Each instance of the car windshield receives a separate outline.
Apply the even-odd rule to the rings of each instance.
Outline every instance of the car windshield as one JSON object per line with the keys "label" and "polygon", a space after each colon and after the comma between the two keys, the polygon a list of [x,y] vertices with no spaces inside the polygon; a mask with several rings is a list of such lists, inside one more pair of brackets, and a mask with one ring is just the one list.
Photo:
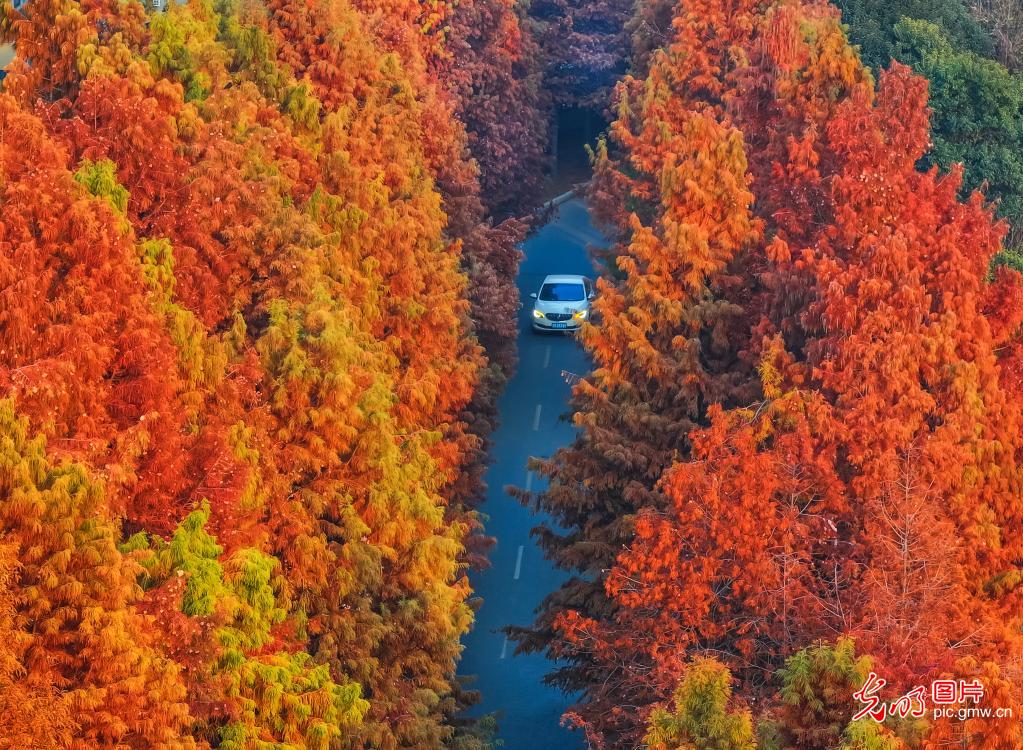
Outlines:
{"label": "car windshield", "polygon": [[544,284],[540,292],[539,297],[540,301],[559,301],[563,302],[578,301],[582,301],[585,297],[584,286],[580,283],[548,283]]}

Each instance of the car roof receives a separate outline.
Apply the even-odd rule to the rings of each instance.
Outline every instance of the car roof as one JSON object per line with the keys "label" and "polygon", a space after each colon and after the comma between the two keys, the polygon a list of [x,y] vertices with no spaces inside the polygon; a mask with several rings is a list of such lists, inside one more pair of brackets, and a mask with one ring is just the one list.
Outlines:
{"label": "car roof", "polygon": [[547,275],[542,283],[575,283],[582,284],[584,279],[583,275]]}

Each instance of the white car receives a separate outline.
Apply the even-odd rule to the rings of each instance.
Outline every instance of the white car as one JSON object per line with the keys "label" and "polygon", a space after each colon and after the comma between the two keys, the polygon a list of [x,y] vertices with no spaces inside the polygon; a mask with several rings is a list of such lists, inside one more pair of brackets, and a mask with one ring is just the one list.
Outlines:
{"label": "white car", "polygon": [[532,312],[532,327],[534,331],[578,330],[590,314],[590,303],[596,297],[592,281],[587,277],[576,275],[549,275],[544,280],[538,292],[530,295],[535,300]]}

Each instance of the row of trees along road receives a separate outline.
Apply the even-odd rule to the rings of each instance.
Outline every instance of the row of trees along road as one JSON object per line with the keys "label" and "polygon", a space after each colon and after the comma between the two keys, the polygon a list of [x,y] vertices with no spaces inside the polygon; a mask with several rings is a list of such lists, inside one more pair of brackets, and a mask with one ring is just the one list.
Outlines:
{"label": "row of trees along road", "polygon": [[[610,136],[597,147],[592,203],[614,241],[591,324],[581,334],[595,368],[574,390],[575,443],[533,466],[550,480],[545,491],[520,496],[559,521],[539,536],[552,559],[576,575],[546,600],[535,626],[517,632],[521,644],[564,660],[550,679],[582,694],[569,716],[597,748],[934,748],[950,745],[990,750],[1023,746],[1019,719],[850,721],[859,704],[852,697],[872,668],[888,680],[889,699],[938,677],[984,681],[987,705],[1021,711],[1023,496],[1020,377],[1023,279],[997,259],[1010,226],[973,188],[987,180],[998,209],[1014,221],[1018,182],[993,170],[1019,156],[996,138],[1020,132],[1013,74],[925,19],[883,19],[895,3],[861,4],[850,33],[864,35],[866,13],[889,45],[863,46],[868,55],[889,50],[932,78],[934,137],[926,79],[898,61],[870,70],[848,38],[837,8],[826,3],[684,0],[678,3],[641,2],[634,25],[632,71],[617,87]],[[1010,119],[981,139],[964,137],[971,116]],[[971,95],[976,106],[958,118],[952,110]],[[990,94],[1004,109],[985,107]]]}
{"label": "row of trees along road", "polygon": [[439,747],[454,739],[451,717],[471,700],[455,676],[460,637],[472,623],[466,568],[485,548],[475,507],[497,388],[514,363],[515,277],[524,225],[508,217],[532,200],[544,146],[535,47],[519,7],[506,0],[435,2],[193,0],[153,15],[136,2],[34,0],[20,9],[0,7],[0,32],[17,47],[0,100],[0,523],[0,745],[39,748],[364,748]]}

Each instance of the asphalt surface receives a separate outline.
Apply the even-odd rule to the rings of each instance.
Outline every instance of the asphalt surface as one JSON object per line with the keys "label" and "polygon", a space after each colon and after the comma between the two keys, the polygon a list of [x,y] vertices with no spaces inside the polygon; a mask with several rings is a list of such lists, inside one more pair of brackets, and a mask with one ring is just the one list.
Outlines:
{"label": "asphalt surface", "polygon": [[460,673],[478,676],[472,687],[482,691],[483,703],[472,710],[474,715],[497,712],[504,750],[581,750],[586,744],[580,733],[560,727],[560,717],[573,698],[541,683],[553,664],[541,655],[517,655],[501,629],[508,625],[529,625],[542,598],[561,584],[567,575],[546,560],[530,536],[530,530],[546,518],[526,509],[504,491],[509,484],[534,490],[542,488],[542,480],[526,470],[529,456],[547,456],[572,440],[576,429],[566,420],[571,387],[561,373],[585,374],[589,369],[588,359],[571,334],[534,334],[530,329],[531,297],[547,274],[594,274],[586,247],[604,244],[603,236],[592,226],[585,203],[574,199],[560,206],[558,218],[524,243],[525,256],[517,283],[523,304],[519,317],[519,365],[498,403],[501,425],[493,436],[492,463],[486,475],[488,494],[481,510],[487,516],[486,531],[498,540],[490,555],[491,568],[471,576],[475,591],[484,599],[474,629],[465,638]]}

